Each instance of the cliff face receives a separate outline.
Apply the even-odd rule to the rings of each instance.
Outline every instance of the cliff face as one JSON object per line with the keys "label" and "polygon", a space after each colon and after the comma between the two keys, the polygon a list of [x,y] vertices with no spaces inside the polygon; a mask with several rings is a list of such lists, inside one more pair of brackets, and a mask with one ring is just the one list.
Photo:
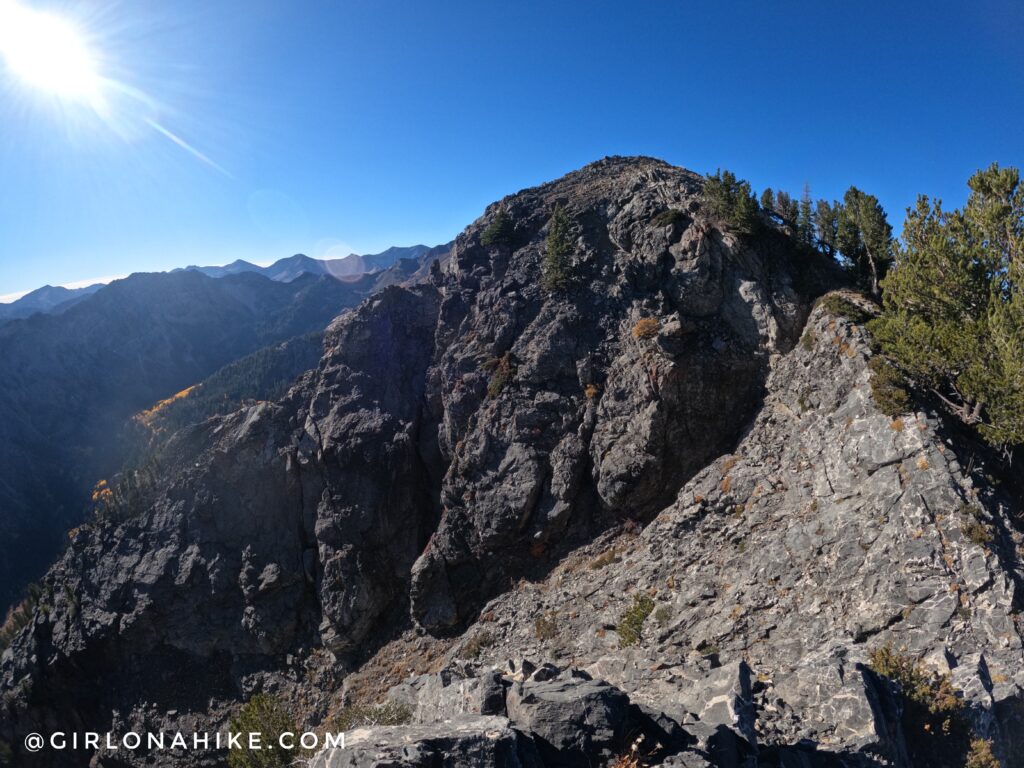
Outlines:
{"label": "cliff face", "polygon": [[[501,202],[516,226],[511,245],[489,249],[479,244],[479,233],[496,212],[496,207],[459,238],[445,283],[436,337],[439,353],[428,374],[428,414],[439,424],[438,444],[448,466],[440,488],[442,520],[412,574],[412,612],[419,623],[434,631],[456,626],[473,615],[484,595],[508,586],[508,577],[529,567],[516,557],[538,558],[623,517],[648,520],[693,473],[733,442],[760,400],[769,356],[794,344],[810,298],[793,284],[802,276],[809,286],[822,285],[824,265],[801,263],[788,244],[768,239],[753,249],[692,218],[699,212],[700,178],[654,161],[607,161]],[[544,228],[554,206],[562,204],[579,228],[571,269],[575,286],[564,295],[548,295],[540,288]]]}
{"label": "cliff face", "polygon": [[[1024,765],[1024,646],[1020,624],[1019,507],[970,473],[935,419],[918,412],[893,421],[877,411],[870,396],[869,341],[862,327],[821,307],[810,316],[803,343],[773,363],[763,406],[738,446],[700,471],[641,533],[621,532],[576,551],[543,580],[524,584],[488,604],[474,633],[487,632],[491,640],[474,662],[482,668],[518,657],[578,666],[629,694],[631,701],[670,715],[707,742],[720,725],[736,730],[748,755],[757,750],[767,765],[798,743],[849,761],[841,764],[952,765],[961,763],[921,761],[920,734],[912,733],[888,682],[870,670],[870,652],[886,646],[922,659],[929,669],[947,675],[964,697],[966,718],[977,736],[992,740],[1005,766]],[[636,643],[623,648],[622,618],[643,594],[652,599]],[[466,657],[466,643],[447,654],[451,661]]]}
{"label": "cliff face", "polygon": [[[665,765],[826,765],[843,755],[878,764],[909,765],[897,698],[862,666],[869,650],[890,640],[947,669],[967,695],[978,734],[991,737],[1010,765],[1019,765],[1021,639],[1015,624],[1015,527],[1006,502],[971,483],[933,421],[918,413],[893,423],[874,410],[869,392],[863,329],[819,307],[804,330],[812,300],[836,282],[831,266],[772,229],[742,241],[700,210],[700,177],[650,159],[608,159],[495,204],[456,240],[450,259],[419,286],[386,288],[328,328],[322,361],[279,402],[257,405],[178,433],[166,449],[164,474],[132,513],[84,527],[46,578],[45,608],[3,657],[1,737],[16,746],[25,732],[63,727],[171,727],[221,723],[236,701],[258,690],[273,691],[300,707],[308,725],[321,722],[335,696],[353,692],[390,658],[398,670],[421,666],[415,654],[441,654],[442,676],[409,680],[388,694],[409,704],[420,724],[394,733],[370,730],[359,749],[317,758],[325,765],[379,765],[396,748],[393,765],[586,765],[622,750],[635,730],[658,740]],[[570,287],[551,294],[541,287],[546,224],[559,204],[575,224]],[[501,207],[514,225],[509,241],[485,247],[480,238]],[[614,630],[642,594],[651,600],[629,643]],[[965,537],[967,508],[992,537],[984,546]],[[811,763],[800,742],[819,745],[822,757]],[[218,758],[162,755],[165,764]],[[421,763],[394,746],[416,742]]]}

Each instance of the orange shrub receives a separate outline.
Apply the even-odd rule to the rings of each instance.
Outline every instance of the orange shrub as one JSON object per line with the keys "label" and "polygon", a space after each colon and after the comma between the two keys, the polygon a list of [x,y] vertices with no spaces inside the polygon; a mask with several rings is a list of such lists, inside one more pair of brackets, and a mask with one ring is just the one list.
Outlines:
{"label": "orange shrub", "polygon": [[653,318],[641,318],[635,325],[632,330],[632,336],[637,339],[650,339],[655,337],[658,333],[660,325],[657,319]]}

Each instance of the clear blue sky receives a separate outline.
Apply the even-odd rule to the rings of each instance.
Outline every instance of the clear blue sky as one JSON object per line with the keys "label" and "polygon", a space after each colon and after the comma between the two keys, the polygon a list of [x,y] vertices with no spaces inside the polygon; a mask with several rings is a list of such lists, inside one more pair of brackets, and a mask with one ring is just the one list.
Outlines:
{"label": "clear blue sky", "polygon": [[[831,2],[692,0],[555,2],[467,0],[277,0],[95,0],[88,2],[17,0],[23,5],[60,11],[87,32],[101,75],[146,95],[120,98],[113,113],[101,119],[87,105],[64,103],[15,77],[0,56],[0,294],[133,271],[244,258],[265,261],[301,251],[315,256],[448,240],[501,195],[550,179],[607,154],[648,154],[703,172],[726,166],[755,184],[798,192],[807,181],[815,197],[838,197],[851,182],[878,195],[897,225],[918,191],[960,204],[968,174],[993,160],[1024,167],[1024,7],[1019,0],[912,2]],[[170,134],[207,158],[206,162],[171,139]]]}

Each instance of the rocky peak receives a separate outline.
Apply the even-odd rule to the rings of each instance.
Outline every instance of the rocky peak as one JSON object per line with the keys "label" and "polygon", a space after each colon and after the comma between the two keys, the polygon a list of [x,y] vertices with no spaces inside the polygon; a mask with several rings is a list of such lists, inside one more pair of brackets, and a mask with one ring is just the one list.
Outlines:
{"label": "rocky peak", "polygon": [[[812,744],[822,752],[848,756],[842,765],[922,765],[912,759],[915,734],[906,729],[891,687],[871,669],[871,652],[888,647],[922,660],[928,672],[946,675],[964,698],[966,717],[977,736],[992,740],[1005,766],[1023,765],[1024,646],[1017,609],[1023,576],[1014,555],[1020,544],[1016,507],[965,469],[937,419],[920,412],[894,420],[880,413],[872,402],[869,371],[870,343],[863,327],[821,306],[810,316],[800,345],[773,361],[759,413],[736,448],[699,471],[641,533],[627,529],[573,552],[543,581],[522,584],[489,603],[468,638],[487,632],[489,641],[475,661],[483,669],[511,658],[571,662],[627,693],[633,702],[656,709],[710,738],[717,726],[732,728],[770,766],[787,745]],[[624,618],[645,600],[636,634],[624,634]],[[466,658],[465,642],[448,655]]]}
{"label": "rocky peak", "polygon": [[[470,616],[483,595],[507,585],[507,576],[528,566],[504,563],[529,551],[535,560],[577,533],[586,536],[607,523],[627,517],[645,521],[672,497],[686,479],[733,442],[759,400],[771,355],[794,345],[814,289],[826,284],[829,269],[772,232],[754,245],[737,239],[701,214],[700,177],[653,159],[609,158],[558,180],[504,199],[457,239],[441,288],[443,295],[437,329],[438,358],[428,371],[428,411],[439,426],[438,443],[447,467],[441,486],[442,519],[436,534],[413,570],[413,611],[416,619],[432,630],[455,626]],[[570,289],[550,294],[542,285],[545,228],[556,205],[562,205],[575,226]],[[514,225],[510,244],[486,247],[480,236],[501,208]]]}
{"label": "rocky peak", "polygon": [[[701,210],[701,177],[650,158],[610,158],[495,203],[457,238],[446,266],[420,285],[387,288],[340,317],[328,328],[322,361],[278,403],[261,403],[186,431],[170,441],[163,475],[136,509],[83,528],[45,579],[46,605],[3,658],[4,714],[0,734],[8,742],[46,722],[88,723],[103,731],[118,716],[173,725],[168,709],[218,722],[239,698],[261,689],[296,691],[311,683],[281,661],[322,647],[338,661],[333,671],[351,670],[410,622],[435,635],[455,633],[477,618],[486,601],[508,591],[518,577],[544,578],[568,553],[625,523],[662,525],[661,510],[674,504],[711,461],[734,448],[761,407],[773,360],[795,348],[814,297],[835,282],[834,267],[770,228],[755,239],[741,239]],[[557,205],[568,214],[572,242],[565,289],[546,291],[542,280],[548,223]],[[512,235],[487,246],[482,236],[501,210],[510,218]],[[195,671],[195,684],[179,685],[182,667]]]}

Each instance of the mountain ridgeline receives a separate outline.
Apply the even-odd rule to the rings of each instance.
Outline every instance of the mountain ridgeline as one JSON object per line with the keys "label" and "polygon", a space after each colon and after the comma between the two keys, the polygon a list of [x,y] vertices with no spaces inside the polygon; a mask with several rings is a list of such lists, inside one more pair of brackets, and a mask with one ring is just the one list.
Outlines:
{"label": "mountain ridgeline", "polygon": [[190,271],[197,271],[212,277],[219,277],[250,272],[262,275],[276,281],[288,282],[303,274],[329,275],[339,279],[351,279],[366,274],[388,269],[405,262],[428,263],[444,256],[450,249],[451,243],[432,247],[421,245],[389,248],[377,254],[350,254],[342,258],[316,259],[300,254],[281,259],[266,267],[262,267],[243,260],[237,260],[227,265],[210,267],[190,266],[183,269]]}
{"label": "mountain ridgeline", "polygon": [[[257,274],[279,282],[289,282],[305,274],[330,276],[343,280],[356,280],[369,273],[382,272],[405,275],[445,256],[450,248],[450,244],[431,247],[421,245],[389,248],[377,254],[350,254],[346,257],[333,259],[316,259],[300,254],[280,259],[266,268],[240,259],[223,266],[191,266],[171,271],[194,271],[216,278],[245,273]],[[78,288],[68,288],[48,285],[32,291],[12,302],[0,304],[0,323],[8,320],[26,318],[36,314],[61,313],[103,288],[103,282]]]}
{"label": "mountain ridgeline", "polygon": [[204,389],[192,404],[195,414],[224,407],[229,398],[277,395],[294,375],[296,362],[316,364],[309,343],[295,337],[319,333],[335,315],[384,285],[409,279],[428,262],[407,259],[388,269],[345,281],[318,274],[302,274],[287,283],[248,272],[214,279],[194,271],[134,275],[105,287],[57,314],[38,314],[0,326],[0,354],[5,358],[0,391],[0,604],[10,605],[28,582],[39,577],[67,540],[67,530],[83,522],[93,485],[117,472],[129,457],[139,457],[139,442],[127,427],[134,415],[199,382],[222,367],[264,347],[296,339],[287,349],[301,354],[267,367],[267,360],[246,370],[259,380],[242,382],[237,371],[232,385],[223,377]]}
{"label": "mountain ridgeline", "polygon": [[[333,320],[323,333],[322,354],[283,394],[279,383],[311,361],[309,340],[280,345],[235,363],[178,398],[169,397],[202,378],[182,376],[161,390],[169,401],[141,416],[157,444],[159,464],[108,509],[102,488],[96,516],[75,531],[59,561],[44,576],[0,667],[0,735],[16,765],[222,765],[217,752],[24,752],[24,735],[60,724],[96,731],[212,730],[241,722],[273,733],[288,728],[350,730],[347,746],[309,756],[315,768],[619,766],[869,768],[1024,766],[1024,636],[1019,625],[1019,500],[987,478],[987,448],[907,400],[896,414],[882,412],[868,321],[879,307],[850,284],[875,285],[868,247],[852,269],[758,204],[734,177],[713,181],[649,158],[609,158],[494,203],[455,240],[447,259],[402,285],[388,284]],[[847,230],[872,243],[871,201],[852,197]],[[286,765],[294,756],[237,753],[232,766]]]}
{"label": "mountain ridgeline", "polygon": [[55,313],[64,311],[103,287],[99,283],[88,287],[70,289],[58,286],[44,286],[29,293],[10,303],[0,304],[0,322],[28,317],[38,313]]}

